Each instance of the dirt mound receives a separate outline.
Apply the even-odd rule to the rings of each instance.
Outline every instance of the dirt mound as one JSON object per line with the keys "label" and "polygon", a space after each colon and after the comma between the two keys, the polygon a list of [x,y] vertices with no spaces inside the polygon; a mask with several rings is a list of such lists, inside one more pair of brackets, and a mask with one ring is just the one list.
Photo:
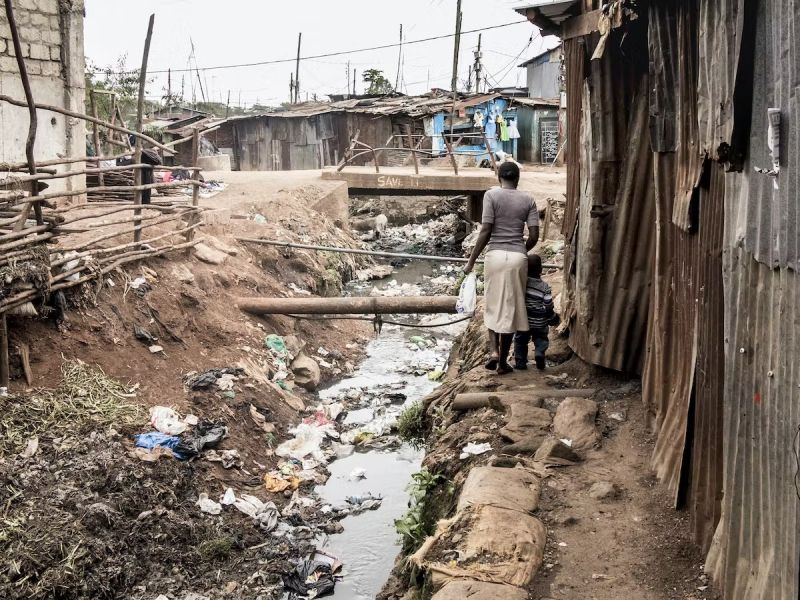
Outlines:
{"label": "dirt mound", "polygon": [[[183,598],[189,591],[211,597],[271,597],[284,587],[279,577],[293,568],[289,561],[307,554],[310,539],[322,534],[338,516],[315,514],[315,508],[292,505],[292,493],[268,493],[262,477],[280,463],[273,450],[298,420],[298,408],[310,403],[309,394],[293,384],[290,372],[280,378],[267,336],[295,337],[313,359],[323,355],[321,378],[327,381],[351,371],[371,330],[369,323],[295,320],[280,316],[261,320],[239,313],[232,299],[239,296],[335,295],[356,270],[373,264],[361,257],[287,250],[238,242],[237,237],[257,237],[338,246],[361,246],[347,231],[307,205],[325,191],[312,185],[266,197],[248,187],[247,195],[211,214],[201,235],[220,255],[221,264],[206,264],[191,254],[177,254],[111,273],[101,281],[75,290],[64,297],[65,313],[56,320],[9,317],[12,350],[27,345],[35,389],[25,386],[20,354],[13,353],[11,397],[0,398],[0,490],[2,555],[6,568],[0,576],[0,598],[153,598],[163,593]],[[134,434],[152,431],[146,412],[156,404],[227,426],[228,433],[216,450],[220,453],[236,451],[239,458],[233,469],[204,458],[180,462],[169,456],[150,463],[131,455]],[[248,516],[228,505],[218,516],[204,514],[196,504],[203,492],[216,502],[228,488],[274,504],[282,514],[280,535],[264,533]],[[192,389],[186,374],[244,366],[245,373],[220,386]],[[61,368],[66,365],[84,365],[79,378]],[[305,495],[315,483],[307,480],[301,487]],[[226,193],[238,194],[234,185]]]}

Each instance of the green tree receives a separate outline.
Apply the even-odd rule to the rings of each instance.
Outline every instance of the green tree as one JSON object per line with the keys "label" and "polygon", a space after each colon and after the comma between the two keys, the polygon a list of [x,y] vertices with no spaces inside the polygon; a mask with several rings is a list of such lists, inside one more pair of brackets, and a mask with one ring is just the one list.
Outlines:
{"label": "green tree", "polygon": [[395,90],[389,81],[384,75],[382,71],[377,69],[369,69],[363,72],[363,81],[369,85],[366,91],[367,94],[375,95],[382,94],[389,94]]}
{"label": "green tree", "polygon": [[[115,64],[101,68],[87,60],[85,79],[86,79],[86,112],[91,113],[89,90],[91,89],[116,93],[116,103],[124,119],[136,114],[140,73],[140,68],[130,69],[127,65],[127,55],[123,54],[116,60]],[[95,98],[99,118],[111,120],[111,97],[106,94],[96,94]],[[152,109],[154,105],[148,102],[146,106],[146,111]]]}

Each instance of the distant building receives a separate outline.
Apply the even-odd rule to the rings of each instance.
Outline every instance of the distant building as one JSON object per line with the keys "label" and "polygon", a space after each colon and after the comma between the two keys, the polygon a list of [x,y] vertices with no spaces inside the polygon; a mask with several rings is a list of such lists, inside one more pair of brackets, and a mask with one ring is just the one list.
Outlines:
{"label": "distant building", "polygon": [[552,98],[560,96],[561,90],[562,45],[560,44],[554,48],[545,51],[520,64],[519,67],[527,69],[527,80],[528,96],[534,98]]}

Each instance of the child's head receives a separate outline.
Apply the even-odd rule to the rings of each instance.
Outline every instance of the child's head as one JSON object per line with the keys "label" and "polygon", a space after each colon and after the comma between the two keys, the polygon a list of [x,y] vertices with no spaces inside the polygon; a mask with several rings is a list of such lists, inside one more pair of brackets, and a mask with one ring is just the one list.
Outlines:
{"label": "child's head", "polygon": [[528,256],[528,276],[537,278],[541,276],[542,272],[542,262],[541,258],[538,254],[530,253]]}

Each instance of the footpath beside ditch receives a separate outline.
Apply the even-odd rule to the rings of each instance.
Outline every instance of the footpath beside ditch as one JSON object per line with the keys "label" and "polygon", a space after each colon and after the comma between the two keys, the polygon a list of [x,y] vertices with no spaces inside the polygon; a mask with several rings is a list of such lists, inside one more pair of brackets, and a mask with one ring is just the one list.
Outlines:
{"label": "footpath beside ditch", "polygon": [[500,377],[482,367],[484,353],[482,320],[478,314],[454,351],[446,383],[424,400],[423,428],[427,453],[422,467],[434,483],[412,509],[419,526],[406,537],[406,554],[398,559],[393,575],[378,599],[445,600],[594,598],[599,600],[626,597],[648,600],[717,598],[703,574],[702,555],[689,537],[684,514],[677,510],[651,474],[648,464],[653,442],[647,434],[639,382],[590,367],[571,354],[564,340],[551,334],[550,364],[544,372],[532,369]]}

